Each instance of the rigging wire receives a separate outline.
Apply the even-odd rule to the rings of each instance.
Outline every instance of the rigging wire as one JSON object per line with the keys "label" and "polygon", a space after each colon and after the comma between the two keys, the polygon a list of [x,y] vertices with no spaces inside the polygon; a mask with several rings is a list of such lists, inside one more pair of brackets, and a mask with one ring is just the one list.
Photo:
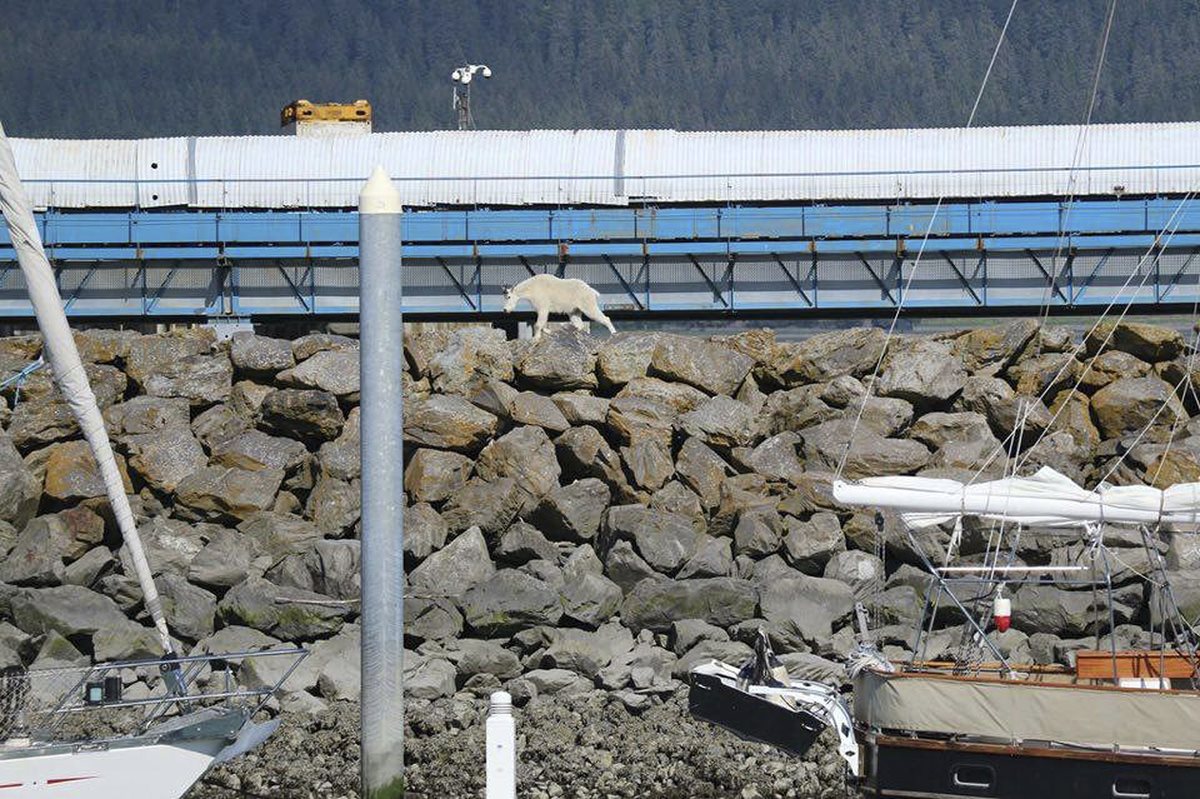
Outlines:
{"label": "rigging wire", "polygon": [[[872,394],[902,311],[905,298],[917,273],[933,228],[945,198],[943,193],[938,197],[921,239],[917,254],[907,278],[903,283],[898,296],[895,310],[886,332],[884,342],[859,406],[849,435],[835,472],[835,480],[841,479],[857,430],[861,422],[866,406]],[[972,127],[985,90],[988,84],[1019,0],[1012,0],[1011,4],[972,106],[965,128]]]}

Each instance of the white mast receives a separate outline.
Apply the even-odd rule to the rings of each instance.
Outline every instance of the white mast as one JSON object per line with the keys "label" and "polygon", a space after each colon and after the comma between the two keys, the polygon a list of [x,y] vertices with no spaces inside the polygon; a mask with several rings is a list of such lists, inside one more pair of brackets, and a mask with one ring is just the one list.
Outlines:
{"label": "white mast", "polygon": [[174,655],[159,596],[147,561],[102,418],[69,327],[52,269],[45,255],[28,196],[18,174],[12,149],[0,124],[0,212],[4,216],[43,339],[43,357],[51,367],[56,383],[79,425],[96,461],[119,528],[132,560],[144,598],[144,604],[153,621],[166,656]]}

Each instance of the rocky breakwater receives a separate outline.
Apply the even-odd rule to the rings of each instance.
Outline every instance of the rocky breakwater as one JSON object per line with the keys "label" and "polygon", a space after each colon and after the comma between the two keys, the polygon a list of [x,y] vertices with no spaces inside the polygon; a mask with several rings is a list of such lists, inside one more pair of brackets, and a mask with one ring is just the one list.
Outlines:
{"label": "rocky breakwater", "polygon": [[[406,678],[412,789],[439,796],[468,795],[480,787],[482,697],[501,687],[511,692],[532,728],[522,753],[522,786],[531,795],[814,795],[833,788],[834,760],[801,766],[682,719],[681,684],[691,666],[713,657],[738,662],[761,627],[796,675],[839,682],[854,640],[850,618],[856,600],[866,601],[885,624],[880,639],[892,656],[906,655],[927,587],[913,546],[890,519],[881,534],[872,511],[837,506],[827,488],[843,452],[847,477],[881,474],[1000,476],[1011,454],[1089,485],[1119,463],[1109,480],[1166,483],[1200,479],[1200,429],[1188,347],[1175,331],[1134,323],[1099,328],[1085,343],[1063,329],[1016,321],[994,327],[893,340],[868,400],[866,385],[885,344],[882,331],[861,327],[781,344],[765,329],[720,339],[637,332],[601,339],[562,329],[533,344],[485,327],[427,329],[410,335],[394,366],[406,372]],[[304,643],[313,654],[287,681],[278,706],[289,722],[270,748],[214,775],[210,796],[228,795],[221,786],[304,796],[349,796],[356,779],[353,714],[359,690],[359,500],[358,349],[353,339],[318,333],[290,341],[246,334],[219,343],[204,329],[149,336],[113,331],[82,331],[76,336],[112,433],[171,626],[184,651],[241,650]],[[157,654],[90,455],[45,371],[9,392],[0,415],[0,665],[52,666]],[[1063,662],[1095,632],[1092,593],[1038,586],[1016,592],[1013,628],[997,641],[1017,658]],[[1121,645],[1149,639],[1151,596],[1137,574],[1148,566],[1140,538],[1117,535],[1116,616]],[[1166,536],[1161,541],[1184,612],[1200,612],[1200,553]],[[1028,564],[1068,563],[1080,544],[1033,530],[1020,537],[1015,557]],[[13,374],[38,355],[38,340],[0,339],[0,375]],[[962,619],[942,613],[928,655],[951,652],[961,639]],[[961,552],[975,558],[988,546],[987,528],[967,526]],[[950,534],[933,528],[915,546],[938,557]],[[277,677],[266,664],[243,678],[260,685]],[[1024,435],[1008,437],[1019,415]]]}

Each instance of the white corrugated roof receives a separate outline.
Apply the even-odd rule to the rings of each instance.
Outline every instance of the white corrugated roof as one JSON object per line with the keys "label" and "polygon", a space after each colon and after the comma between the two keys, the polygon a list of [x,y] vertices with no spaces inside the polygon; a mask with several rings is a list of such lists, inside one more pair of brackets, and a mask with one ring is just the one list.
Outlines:
{"label": "white corrugated roof", "polygon": [[690,132],[670,130],[488,131],[401,132],[321,138],[287,136],[178,138],[137,140],[13,140],[17,161],[37,205],[63,208],[189,206],[203,208],[355,207],[359,189],[375,165],[383,165],[396,182],[406,206],[622,205],[648,197],[663,203],[874,200],[1082,195],[1127,194],[1176,194],[1200,188],[1200,122],[1092,125],[1081,140],[1079,126],[1057,126],[827,131]]}

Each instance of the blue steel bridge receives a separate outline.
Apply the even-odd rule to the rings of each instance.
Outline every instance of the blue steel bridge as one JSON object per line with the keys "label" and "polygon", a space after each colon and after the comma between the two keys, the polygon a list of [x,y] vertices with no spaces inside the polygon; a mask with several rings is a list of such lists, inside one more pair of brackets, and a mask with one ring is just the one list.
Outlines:
{"label": "blue steel bridge", "polygon": [[[1141,312],[1189,309],[1200,299],[1200,201],[1190,193],[1200,182],[1200,165],[1183,162],[1167,166],[1149,160],[1121,166],[1117,179],[1131,184],[1153,170],[1153,182],[1077,189],[1080,181],[1117,168],[1089,163],[1074,167],[1010,164],[986,178],[996,194],[940,202],[932,194],[962,190],[964,175],[978,181],[985,168],[973,166],[935,171],[933,185],[888,199],[864,197],[864,179],[891,188],[913,183],[923,170],[893,168],[877,180],[870,171],[821,172],[819,178],[835,188],[810,191],[786,186],[814,176],[799,172],[619,175],[620,204],[562,190],[565,181],[602,180],[611,191],[614,175],[520,178],[559,185],[560,204],[512,197],[423,202],[404,216],[404,310],[418,318],[476,319],[500,312],[503,287],[542,272],[583,279],[600,291],[606,308],[616,316],[691,315],[775,315],[795,318],[885,313],[901,302],[913,314],[975,315],[1041,308],[1077,312],[1131,300]],[[358,311],[357,214],[350,208],[361,179],[304,175],[305,189],[338,182],[341,194],[318,207],[296,207],[294,191],[282,200],[259,196],[301,179],[291,174],[262,177],[222,174],[221,197],[257,192],[243,207],[207,208],[195,200],[215,179],[192,172],[177,178],[80,178],[36,166],[23,170],[41,211],[37,219],[69,313],[77,317],[146,318],[352,316]],[[0,319],[31,316],[8,241],[0,232]],[[660,190],[662,181],[685,186],[700,181],[727,187],[726,198]],[[165,205],[139,201],[173,192],[192,199]],[[134,199],[113,207],[112,193],[129,189]],[[1021,190],[1003,183],[1019,172]]]}

